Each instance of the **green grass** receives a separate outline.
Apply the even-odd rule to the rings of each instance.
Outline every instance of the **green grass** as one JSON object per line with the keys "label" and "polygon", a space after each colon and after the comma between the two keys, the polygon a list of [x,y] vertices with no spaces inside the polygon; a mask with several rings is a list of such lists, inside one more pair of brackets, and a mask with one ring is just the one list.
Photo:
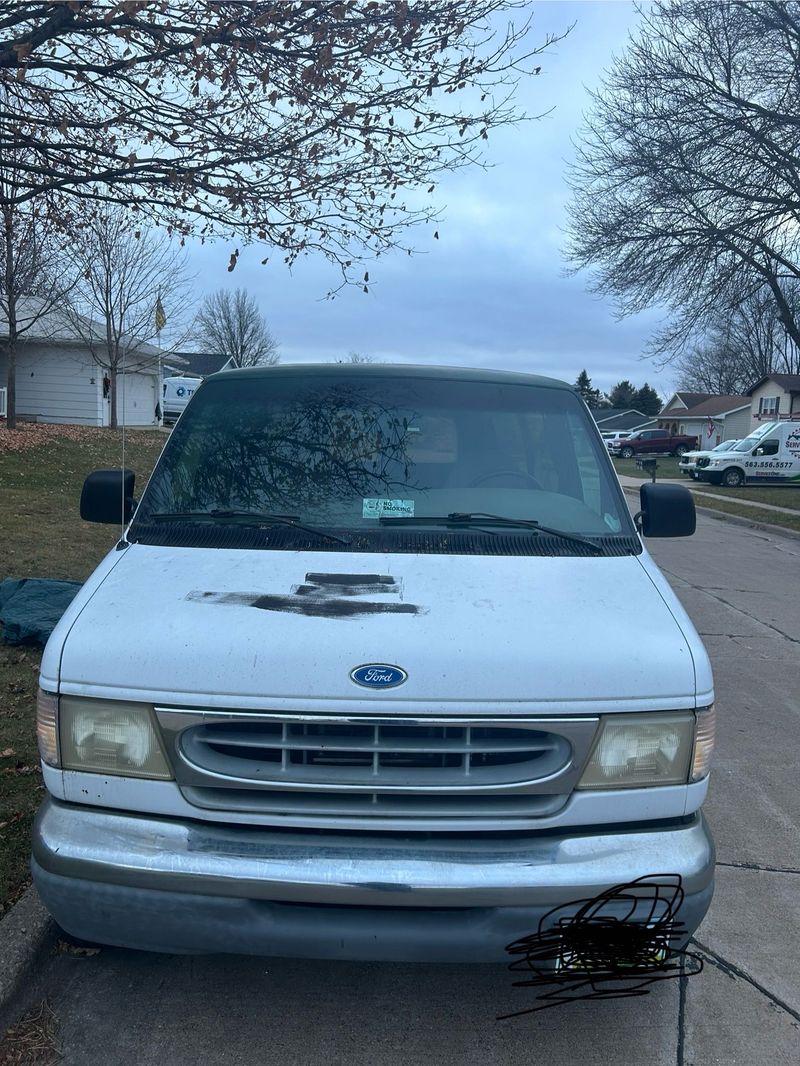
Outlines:
{"label": "green grass", "polygon": [[[637,467],[635,458],[625,459],[614,457],[612,461],[618,474],[646,480],[650,480],[651,474]],[[666,478],[678,478],[682,477],[678,464],[678,458],[665,455],[651,457],[657,459],[657,479]]]}
{"label": "green grass", "polygon": [[[80,492],[85,475],[94,469],[118,466],[121,458],[120,434],[109,430],[68,427],[71,437],[53,437],[19,452],[7,450],[9,432],[3,429],[0,443],[0,577],[46,577],[84,581],[118,537],[118,527],[92,525],[81,521],[78,511]],[[35,736],[35,700],[41,649],[33,647],[13,647],[0,643],[0,914],[17,899],[27,884],[32,819],[44,793],[39,767]],[[137,472],[139,493],[167,437],[160,433],[129,430],[126,435],[126,465]]]}
{"label": "green grass", "polygon": [[740,516],[747,519],[781,528],[800,531],[800,510],[796,515],[764,510],[754,507],[737,505],[735,501],[724,498],[713,499],[706,496],[697,496],[696,501],[697,508],[706,508]]}
{"label": "green grass", "polygon": [[[747,485],[737,488],[729,488],[711,485],[704,482],[692,482],[691,485],[701,492],[729,498],[734,502],[737,498],[791,509],[800,512],[800,484],[795,484],[783,486]],[[753,507],[746,510],[754,510]]]}
{"label": "green grass", "polygon": [[[678,459],[668,457],[658,457],[657,479],[679,479],[688,487],[704,493],[709,493],[736,500],[736,498],[788,508],[800,511],[800,483],[788,485],[746,485],[739,488],[728,488],[690,479],[683,476],[678,465]],[[636,467],[634,459],[626,460],[614,457],[613,462],[618,474],[645,480],[650,479],[650,474]],[[742,508],[749,512],[753,508]]]}

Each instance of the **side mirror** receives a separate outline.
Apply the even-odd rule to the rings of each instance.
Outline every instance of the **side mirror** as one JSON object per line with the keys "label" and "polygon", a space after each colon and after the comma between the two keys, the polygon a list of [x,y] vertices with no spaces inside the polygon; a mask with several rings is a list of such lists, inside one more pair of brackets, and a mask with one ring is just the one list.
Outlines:
{"label": "side mirror", "polygon": [[682,537],[694,534],[696,527],[696,516],[694,500],[690,492],[682,485],[652,484],[643,484],[640,488],[640,502],[641,510],[637,518],[637,525],[645,537]]}
{"label": "side mirror", "polygon": [[136,474],[130,469],[98,470],[87,476],[83,485],[80,502],[80,516],[84,521],[122,525],[129,523],[134,507],[133,494]]}

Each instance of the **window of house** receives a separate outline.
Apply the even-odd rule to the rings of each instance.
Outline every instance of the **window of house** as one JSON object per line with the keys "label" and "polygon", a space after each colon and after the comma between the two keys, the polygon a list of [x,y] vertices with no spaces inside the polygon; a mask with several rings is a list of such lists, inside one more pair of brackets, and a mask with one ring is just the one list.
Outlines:
{"label": "window of house", "polygon": [[772,396],[770,397],[761,397],[759,401],[759,414],[776,416],[779,412],[780,396]]}

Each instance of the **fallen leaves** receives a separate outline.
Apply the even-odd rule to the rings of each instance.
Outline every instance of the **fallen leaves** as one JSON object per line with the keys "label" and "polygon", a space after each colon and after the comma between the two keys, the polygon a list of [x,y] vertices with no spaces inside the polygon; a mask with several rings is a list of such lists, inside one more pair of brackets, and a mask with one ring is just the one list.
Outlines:
{"label": "fallen leaves", "polygon": [[0,1066],[54,1066],[62,1058],[59,1047],[59,1027],[58,1020],[47,1002],[43,1000],[39,1005],[28,1011],[19,1022],[9,1028],[0,1042]]}
{"label": "fallen leaves", "polygon": [[[67,424],[31,423],[18,423],[17,428],[10,431],[4,421],[0,421],[0,454],[7,452],[22,452],[45,445],[53,441],[66,440],[82,444],[98,444],[105,439],[121,441],[121,432],[105,428]],[[158,436],[152,431],[127,428],[128,441],[144,442],[153,437],[163,444],[164,436]]]}
{"label": "fallen leaves", "polygon": [[62,954],[66,954],[75,957],[85,958],[94,956],[100,953],[101,949],[98,947],[86,946],[61,939],[57,941],[56,948],[57,953]]}

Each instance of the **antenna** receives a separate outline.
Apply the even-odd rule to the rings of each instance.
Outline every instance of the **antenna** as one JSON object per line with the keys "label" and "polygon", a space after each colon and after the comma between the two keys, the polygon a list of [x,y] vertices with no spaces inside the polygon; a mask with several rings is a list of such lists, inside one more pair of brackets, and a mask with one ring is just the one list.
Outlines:
{"label": "antenna", "polygon": [[122,458],[121,481],[121,539],[124,539],[125,523],[125,478],[124,474],[125,468],[125,429],[126,425],[125,412],[125,397],[126,357],[127,349],[123,341],[122,360]]}

